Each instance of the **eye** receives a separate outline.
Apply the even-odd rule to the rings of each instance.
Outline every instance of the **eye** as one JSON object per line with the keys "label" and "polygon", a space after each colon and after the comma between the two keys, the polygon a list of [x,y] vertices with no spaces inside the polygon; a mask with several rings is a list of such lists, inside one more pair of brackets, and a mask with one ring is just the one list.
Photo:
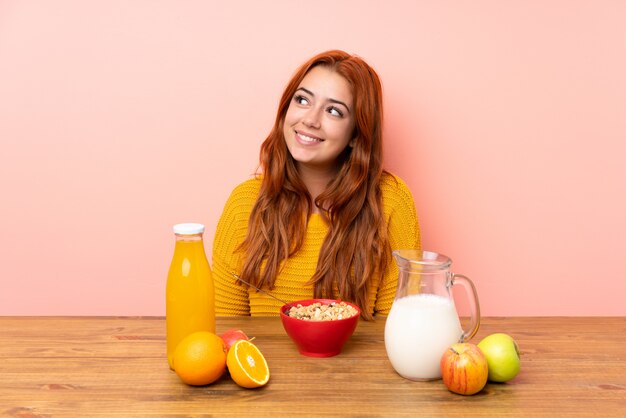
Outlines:
{"label": "eye", "polygon": [[309,100],[305,97],[301,95],[296,95],[294,96],[294,100],[297,104],[301,105],[305,105],[309,104]]}
{"label": "eye", "polygon": [[343,117],[343,112],[339,109],[336,107],[331,107],[329,108],[328,108],[327,112],[334,116],[341,117]]}

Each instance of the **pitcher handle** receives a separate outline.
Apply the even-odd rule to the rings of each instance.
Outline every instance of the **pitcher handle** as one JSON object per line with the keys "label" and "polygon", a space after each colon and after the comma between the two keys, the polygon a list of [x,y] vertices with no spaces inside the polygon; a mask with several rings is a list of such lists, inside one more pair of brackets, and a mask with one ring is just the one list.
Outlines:
{"label": "pitcher handle", "polygon": [[465,288],[470,305],[471,317],[470,329],[467,331],[463,330],[463,333],[460,339],[460,343],[472,338],[478,330],[480,325],[480,310],[478,297],[476,289],[472,281],[466,276],[458,274],[453,274],[452,276],[451,285],[453,286],[458,283],[460,285]]}

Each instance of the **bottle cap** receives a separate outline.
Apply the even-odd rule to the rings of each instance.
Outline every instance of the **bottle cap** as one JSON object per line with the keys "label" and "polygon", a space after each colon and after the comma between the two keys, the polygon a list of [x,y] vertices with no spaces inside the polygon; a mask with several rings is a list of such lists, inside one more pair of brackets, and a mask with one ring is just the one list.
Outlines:
{"label": "bottle cap", "polygon": [[175,234],[182,235],[192,235],[199,234],[203,233],[205,228],[203,224],[195,223],[183,223],[174,225],[173,230]]}

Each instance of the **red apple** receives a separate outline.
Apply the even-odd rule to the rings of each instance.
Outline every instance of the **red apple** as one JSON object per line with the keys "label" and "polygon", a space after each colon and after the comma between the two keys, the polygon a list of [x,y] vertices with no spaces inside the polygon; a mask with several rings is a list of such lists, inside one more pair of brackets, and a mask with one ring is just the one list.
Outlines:
{"label": "red apple", "polygon": [[227,352],[235,342],[239,340],[249,340],[248,336],[240,329],[229,329],[221,335],[221,337],[225,344]]}
{"label": "red apple", "polygon": [[440,364],[443,382],[450,391],[456,393],[464,395],[472,395],[481,391],[486,384],[488,376],[488,364],[486,358],[479,348],[475,344],[469,343],[455,343],[446,350],[443,355]]}

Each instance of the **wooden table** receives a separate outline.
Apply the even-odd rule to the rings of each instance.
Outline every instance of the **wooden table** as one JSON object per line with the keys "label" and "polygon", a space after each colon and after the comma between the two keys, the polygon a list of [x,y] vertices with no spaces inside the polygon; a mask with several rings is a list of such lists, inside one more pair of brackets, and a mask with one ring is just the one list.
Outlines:
{"label": "wooden table", "polygon": [[251,337],[266,356],[271,370],[271,379],[266,387],[251,390],[240,388],[226,375],[216,383],[203,387],[186,387],[168,367],[165,355],[165,327],[163,318],[43,317],[0,317],[0,417],[203,416],[390,416],[394,415],[431,416],[553,416],[626,416],[626,317],[600,318],[484,318],[475,342],[492,332],[507,332],[519,342],[522,359],[522,372],[507,384],[488,384],[480,394],[469,397],[449,393],[441,381],[415,382],[405,380],[395,373],[386,356],[383,339],[384,321],[360,322],[354,335],[339,356],[319,359],[301,356],[286,335],[278,318],[218,318],[218,334],[230,328],[241,328]]}

